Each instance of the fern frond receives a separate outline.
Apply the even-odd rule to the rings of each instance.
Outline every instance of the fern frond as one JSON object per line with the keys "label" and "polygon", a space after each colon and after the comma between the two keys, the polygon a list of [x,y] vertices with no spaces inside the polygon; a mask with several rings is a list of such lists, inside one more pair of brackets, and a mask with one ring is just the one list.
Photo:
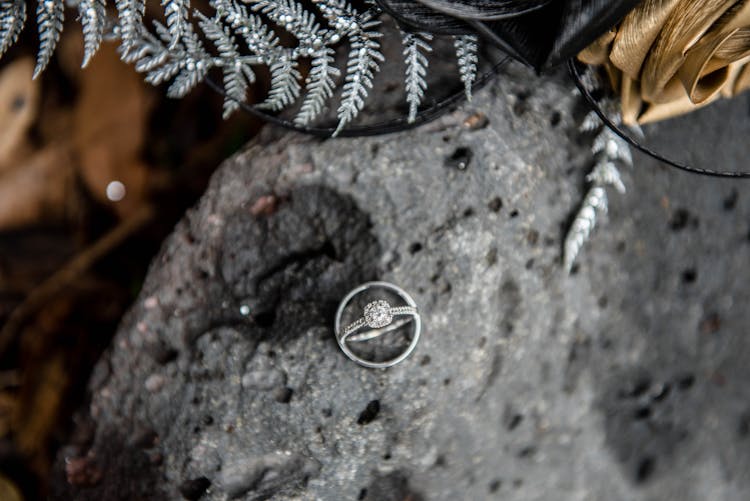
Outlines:
{"label": "fern frond", "polygon": [[119,25],[119,30],[121,42],[121,55],[123,60],[130,63],[134,62],[137,58],[133,51],[138,45],[144,31],[142,23],[145,12],[145,0],[117,0],[115,5],[118,13]]}
{"label": "fern frond", "polygon": [[373,84],[374,75],[380,70],[380,63],[384,62],[384,57],[380,51],[380,43],[376,40],[383,35],[374,29],[381,24],[375,17],[375,12],[371,11],[363,14],[359,25],[361,30],[350,35],[350,51],[342,97],[337,112],[339,122],[336,130],[332,136],[335,136],[349,123],[355,118],[364,106],[366,98]]}
{"label": "fern frond", "polygon": [[300,96],[301,88],[300,81],[302,77],[298,69],[298,62],[285,54],[269,65],[269,70],[271,73],[271,86],[267,98],[257,107],[268,109],[275,111],[279,111],[290,105]]}
{"label": "fern frond", "polygon": [[308,44],[319,35],[320,27],[316,21],[315,16],[300,4],[292,0],[246,0],[253,5],[251,10],[263,13],[271,20],[282,27],[305,44]]}
{"label": "fern frond", "polygon": [[313,121],[322,111],[325,107],[326,101],[333,96],[336,85],[335,79],[339,77],[341,73],[337,67],[333,66],[335,51],[329,47],[324,47],[316,52],[311,62],[311,69],[306,80],[306,86],[307,92],[304,98],[299,112],[295,118],[295,124],[301,126],[306,125]]}
{"label": "fern frond", "polygon": [[0,6],[0,57],[16,42],[26,22],[27,13],[26,2],[23,0],[12,0],[14,1],[3,2]]}
{"label": "fern frond", "polygon": [[429,44],[433,37],[428,33],[402,33],[402,39],[404,48],[403,52],[406,68],[405,82],[406,96],[406,100],[409,106],[408,119],[408,123],[413,123],[416,119],[418,108],[424,97],[427,84],[425,79],[429,62],[425,54],[431,52],[432,48]]}
{"label": "fern frond", "polygon": [[623,194],[626,192],[626,188],[623,182],[619,171],[614,163],[608,160],[599,161],[592,171],[587,175],[586,180],[592,183],[604,186],[605,185],[613,186],[619,193]]}
{"label": "fern frond", "polygon": [[[166,33],[166,40],[161,40],[149,33],[144,31],[143,37],[132,49],[130,54],[136,62],[135,67],[136,71],[140,73],[147,73],[146,81],[155,85],[157,85],[175,75],[161,77],[161,76],[152,72],[160,72],[159,67],[167,62],[170,56],[170,52],[165,43],[169,43],[170,39],[167,29],[157,22],[154,22],[157,31],[163,38]],[[175,62],[177,69],[179,68]]]}
{"label": "fern frond", "polygon": [[274,32],[266,26],[262,19],[256,15],[249,13],[245,7],[240,5],[236,1],[230,2],[222,0],[218,0],[216,3],[217,14],[223,17],[237,35],[241,36],[244,40],[248,48],[252,53],[262,57],[264,59],[278,52],[279,46],[278,40]]}
{"label": "fern frond", "polygon": [[170,49],[174,49],[189,29],[188,19],[190,6],[190,0],[162,0],[162,5],[164,8],[166,20],[166,25],[170,33],[171,37]]}
{"label": "fern frond", "polygon": [[37,20],[40,42],[40,47],[38,52],[36,65],[32,78],[36,79],[47,66],[56,47],[63,27],[64,15],[64,0],[39,0],[37,8]]}
{"label": "fern frond", "polygon": [[592,147],[592,152],[594,155],[603,154],[609,158],[615,160],[619,160],[628,166],[633,166],[633,161],[632,154],[626,141],[609,129],[605,127],[595,138]]}
{"label": "fern frond", "polygon": [[198,36],[192,29],[191,25],[187,25],[180,40],[175,47],[182,52],[182,56],[177,58],[180,62],[180,71],[174,79],[167,92],[168,97],[173,98],[179,98],[183,97],[202,81],[212,66],[213,62],[206,52]]}
{"label": "fern frond", "polygon": [[106,7],[105,0],[82,0],[78,5],[80,20],[83,28],[84,46],[84,58],[82,63],[82,67],[86,67],[100,46],[103,36],[106,19]]}
{"label": "fern frond", "polygon": [[475,35],[463,35],[454,37],[454,44],[461,81],[463,82],[467,99],[471,102],[472,96],[472,88],[477,76],[478,52],[478,37]]}
{"label": "fern frond", "polygon": [[584,244],[588,239],[596,224],[597,220],[597,213],[602,212],[606,213],[608,204],[606,192],[602,186],[594,185],[589,189],[568,233],[564,245],[564,260],[563,264],[564,268],[567,272],[571,271],[574,262]]}
{"label": "fern frond", "polygon": [[226,95],[223,106],[223,118],[227,118],[239,108],[241,103],[245,102],[248,86],[255,81],[255,75],[250,66],[242,62],[237,46],[229,28],[225,28],[219,20],[215,18],[210,19],[199,13],[200,25],[207,38],[211,40],[216,47],[220,57],[226,61],[222,68]]}

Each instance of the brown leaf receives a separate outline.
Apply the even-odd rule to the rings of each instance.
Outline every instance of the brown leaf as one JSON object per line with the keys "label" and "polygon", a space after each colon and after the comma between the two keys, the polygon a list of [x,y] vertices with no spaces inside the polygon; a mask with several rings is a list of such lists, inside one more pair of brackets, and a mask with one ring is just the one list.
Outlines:
{"label": "brown leaf", "polygon": [[[120,60],[113,44],[105,44],[85,71],[80,72],[80,96],[73,113],[73,145],[80,163],[80,174],[94,198],[104,204],[110,205],[122,216],[129,214],[146,200],[149,178],[149,169],[140,159],[147,132],[148,118],[154,104],[153,96],[143,82],[141,76]],[[125,189],[125,198],[117,202],[107,195],[107,187],[114,181],[122,183]]]}
{"label": "brown leaf", "polygon": [[0,231],[27,226],[46,220],[59,221],[63,220],[74,190],[75,171],[70,153],[66,148],[50,146],[28,158],[19,164],[0,175]]}
{"label": "brown leaf", "polygon": [[39,96],[39,83],[31,80],[34,66],[33,60],[27,57],[15,61],[4,68],[0,75],[0,173],[11,166],[20,155],[22,150],[27,149],[27,133],[37,115]]}

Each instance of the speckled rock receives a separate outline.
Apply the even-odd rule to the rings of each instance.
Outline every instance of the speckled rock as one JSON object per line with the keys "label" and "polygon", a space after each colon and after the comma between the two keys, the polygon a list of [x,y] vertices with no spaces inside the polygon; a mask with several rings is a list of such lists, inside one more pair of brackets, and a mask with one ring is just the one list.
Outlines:
{"label": "speckled rock", "polygon": [[[750,310],[750,195],[747,184],[695,177],[668,170],[638,155],[634,170],[623,172],[629,195],[611,194],[611,212],[583,253],[576,273],[566,277],[560,266],[561,240],[581,196],[589,163],[587,139],[577,134],[578,102],[563,77],[540,78],[515,67],[466,106],[417,130],[384,137],[324,141],[271,131],[221,166],[200,203],[186,215],[155,260],[141,294],[91,380],[91,406],[81,412],[81,422],[96,432],[60,452],[54,495],[81,499],[468,500],[745,500],[750,498]],[[339,351],[331,330],[337,301],[356,284],[375,278],[395,282],[412,294],[423,311],[424,335],[412,358],[389,370],[368,370],[353,364]],[[746,161],[746,100],[723,104],[648,130],[650,141],[695,161],[739,167]],[[66,471],[66,463],[97,474],[86,482]]]}

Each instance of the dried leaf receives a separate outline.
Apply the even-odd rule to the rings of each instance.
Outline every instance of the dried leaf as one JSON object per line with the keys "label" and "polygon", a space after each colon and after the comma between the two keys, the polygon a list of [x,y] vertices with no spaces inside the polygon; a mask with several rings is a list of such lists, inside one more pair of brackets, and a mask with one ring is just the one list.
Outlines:
{"label": "dried leaf", "polygon": [[0,74],[0,173],[15,163],[27,139],[27,133],[37,114],[39,98],[39,83],[31,80],[35,62],[30,58],[22,58],[6,66]]}

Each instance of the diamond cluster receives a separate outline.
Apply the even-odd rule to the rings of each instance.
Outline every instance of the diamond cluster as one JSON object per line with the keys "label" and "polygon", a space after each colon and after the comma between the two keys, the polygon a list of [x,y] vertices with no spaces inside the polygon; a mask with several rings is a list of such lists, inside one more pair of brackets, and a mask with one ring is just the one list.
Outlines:
{"label": "diamond cluster", "polygon": [[386,300],[376,300],[366,305],[364,309],[364,318],[368,327],[375,329],[384,327],[388,325],[392,322],[393,316],[390,305]]}

